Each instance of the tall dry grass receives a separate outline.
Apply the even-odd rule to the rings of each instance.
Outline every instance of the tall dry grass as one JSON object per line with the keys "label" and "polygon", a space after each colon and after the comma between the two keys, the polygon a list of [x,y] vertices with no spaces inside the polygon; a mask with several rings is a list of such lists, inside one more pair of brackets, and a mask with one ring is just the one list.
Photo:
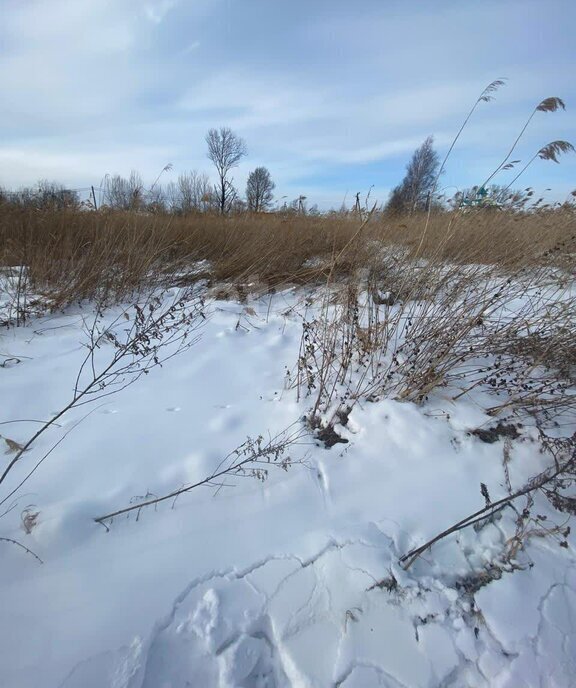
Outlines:
{"label": "tall dry grass", "polygon": [[179,278],[192,280],[200,274],[215,282],[257,280],[272,287],[287,281],[299,283],[325,279],[328,274],[341,275],[372,265],[380,247],[392,246],[403,247],[409,256],[462,263],[495,264],[507,269],[543,263],[573,270],[576,251],[576,213],[569,209],[524,213],[485,210],[467,213],[457,211],[399,217],[373,216],[360,228],[360,219],[353,215],[308,217],[276,214],[242,215],[227,217],[205,214],[185,217],[128,212],[105,212],[37,210],[0,206],[0,266],[26,266],[28,288],[49,301],[55,309],[78,299],[98,298],[106,302],[116,301],[141,288]]}

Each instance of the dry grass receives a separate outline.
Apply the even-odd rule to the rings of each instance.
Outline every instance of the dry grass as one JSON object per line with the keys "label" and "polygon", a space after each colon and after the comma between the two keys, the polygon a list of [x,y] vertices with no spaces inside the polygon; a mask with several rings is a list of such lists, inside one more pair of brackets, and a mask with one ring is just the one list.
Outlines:
{"label": "dry grass", "polygon": [[322,272],[321,267],[307,267],[307,258],[328,255],[345,244],[353,230],[353,223],[302,219],[297,222],[276,216],[245,216],[226,218],[210,215],[182,217],[125,212],[42,211],[0,208],[0,266],[26,265],[30,290],[49,298],[55,308],[77,299],[99,298],[109,303],[122,298],[134,290],[162,280],[170,281],[177,272],[180,276],[197,268],[197,261],[209,261],[209,278],[216,280],[243,280],[255,276],[272,284],[288,280],[301,281],[310,279]]}
{"label": "dry grass", "polygon": [[207,214],[184,217],[126,212],[52,211],[0,208],[0,266],[26,266],[17,272],[15,323],[23,323],[36,295],[53,310],[82,299],[95,299],[106,306],[155,285],[185,284],[203,277],[216,286],[226,282],[257,291],[292,283],[323,285],[324,304],[314,322],[305,323],[297,385],[313,397],[312,419],[322,414],[330,425],[355,401],[386,396],[419,402],[442,386],[456,399],[474,389],[490,388],[492,413],[548,407],[552,417],[564,406],[573,407],[575,306],[568,292],[573,281],[576,251],[576,214],[569,208],[526,213],[495,211],[455,212],[399,218],[345,215],[312,217],[272,214],[221,217]]}
{"label": "dry grass", "polygon": [[78,299],[99,298],[106,302],[117,301],[143,286],[185,274],[199,261],[207,261],[205,275],[213,280],[259,281],[271,287],[283,282],[303,282],[326,279],[327,274],[349,274],[355,269],[372,266],[376,246],[404,246],[409,255],[453,262],[495,264],[507,268],[547,263],[571,269],[576,251],[576,213],[569,209],[528,214],[496,211],[438,213],[432,216],[423,237],[426,218],[418,215],[402,218],[371,217],[359,233],[360,219],[354,215],[312,217],[269,214],[222,217],[206,214],[184,217],[127,212],[45,211],[0,206],[0,266],[26,265],[29,289],[49,299],[53,307],[59,307]]}
{"label": "dry grass", "polygon": [[[476,263],[498,265],[505,268],[546,264],[573,268],[576,249],[576,213],[568,209],[523,213],[485,209],[466,212],[456,211],[432,215],[418,255],[463,263]],[[398,244],[408,247],[413,255],[417,252],[427,219],[422,215],[386,221],[377,226],[375,236],[382,239],[386,244]]]}

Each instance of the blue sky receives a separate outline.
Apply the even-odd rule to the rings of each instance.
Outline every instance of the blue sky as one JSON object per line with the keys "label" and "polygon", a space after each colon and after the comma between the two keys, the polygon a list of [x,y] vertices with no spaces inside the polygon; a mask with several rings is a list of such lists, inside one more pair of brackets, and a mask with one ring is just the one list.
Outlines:
{"label": "blue sky", "polygon": [[[136,168],[149,184],[168,162],[174,165],[166,181],[191,168],[211,173],[204,137],[209,127],[230,126],[246,140],[250,153],[233,175],[236,185],[243,190],[248,172],[258,165],[267,165],[277,185],[276,197],[304,195],[326,209],[372,187],[372,198],[382,200],[400,179],[412,151],[431,133],[441,154],[445,152],[467,111],[487,83],[502,76],[509,80],[493,102],[482,105],[457,146],[441,182],[448,192],[482,181],[498,163],[535,105],[546,96],[559,96],[566,102],[567,112],[537,113],[515,156],[524,160],[549,141],[563,138],[576,144],[576,40],[576,3],[572,0],[428,0],[366,0],[354,3],[335,0],[77,0],[0,0],[2,19],[0,26],[0,185],[13,188],[44,178],[55,179],[72,188],[99,183],[106,173],[126,174]],[[561,165],[537,160],[520,185],[552,189],[551,197],[562,200],[576,185],[576,154],[562,158]],[[506,181],[505,173],[493,181]]]}

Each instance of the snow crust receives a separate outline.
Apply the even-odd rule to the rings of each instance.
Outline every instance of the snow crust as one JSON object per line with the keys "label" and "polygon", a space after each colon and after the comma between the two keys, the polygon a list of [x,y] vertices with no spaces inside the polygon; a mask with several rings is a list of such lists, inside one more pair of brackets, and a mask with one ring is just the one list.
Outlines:
{"label": "snow crust", "polygon": [[[534,566],[503,575],[471,596],[455,583],[488,564],[507,537],[503,524],[495,523],[477,533],[471,529],[438,544],[406,573],[397,563],[399,556],[483,505],[478,485],[485,482],[494,500],[506,494],[501,442],[485,445],[468,432],[490,421],[471,400],[454,404],[436,395],[423,407],[387,400],[356,405],[340,434],[350,442],[327,449],[313,439],[288,451],[303,464],[271,472],[265,482],[239,477],[220,490],[201,488],[155,508],[115,519],[108,532],[92,520],[149,494],[160,495],[205,477],[248,436],[273,435],[300,420],[307,410],[307,399],[298,402],[286,375],[296,364],[302,329],[302,292],[291,290],[247,302],[213,301],[199,343],[99,406],[73,410],[25,455],[22,471],[69,431],[73,430],[29,480],[16,508],[0,520],[0,536],[18,539],[42,558],[42,565],[9,543],[0,543],[0,685],[9,688],[173,688],[185,686],[240,688],[307,687],[571,686],[576,675],[576,561],[573,550],[548,541],[531,543],[525,560]],[[2,333],[0,359],[12,361],[0,370],[2,421],[46,420],[68,401],[84,351],[82,324],[93,316],[89,304]],[[529,433],[513,447],[509,478],[519,486],[542,466],[543,459]],[[31,421],[0,425],[2,435],[23,443],[38,426]],[[19,513],[31,504],[40,515],[29,535],[21,528]],[[10,457],[0,454],[2,468]]]}

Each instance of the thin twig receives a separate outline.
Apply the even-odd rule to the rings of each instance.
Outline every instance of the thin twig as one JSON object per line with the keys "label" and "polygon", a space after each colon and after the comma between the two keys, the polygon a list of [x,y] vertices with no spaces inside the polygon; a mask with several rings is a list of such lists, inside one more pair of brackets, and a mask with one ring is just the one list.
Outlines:
{"label": "thin twig", "polygon": [[[105,522],[110,520],[117,516],[157,504],[170,499],[175,499],[180,495],[201,486],[208,486],[213,485],[215,480],[223,476],[241,472],[244,466],[254,463],[258,463],[259,458],[271,455],[284,450],[286,446],[294,444],[305,434],[305,430],[300,430],[288,436],[281,432],[267,444],[240,461],[233,461],[228,465],[224,465],[236,452],[232,452],[220,462],[219,467],[224,466],[221,470],[216,469],[211,475],[193,484],[178,489],[168,494],[120,509],[93,519],[98,523],[109,529]],[[283,463],[269,462],[264,462],[269,466],[283,467]],[[241,447],[245,449],[250,447],[246,443]],[[241,456],[240,452],[235,456]]]}
{"label": "thin twig", "polygon": [[34,557],[40,564],[44,563],[40,557],[27,547],[21,543],[11,538],[4,537],[0,537],[0,541],[8,542],[17,546],[21,548]]}
{"label": "thin twig", "polygon": [[[38,423],[45,424],[49,421],[44,420],[30,419],[15,419],[17,420],[5,421],[0,421],[0,425],[19,423],[24,423],[22,422],[31,423]],[[61,425],[56,423],[51,423],[57,427],[62,427]]]}
{"label": "thin twig", "polygon": [[402,556],[399,560],[405,570],[407,570],[417,558],[434,544],[451,534],[468,527],[478,521],[489,517],[498,510],[520,497],[529,494],[545,485],[559,475],[573,467],[576,463],[576,451],[570,459],[550,473],[549,470],[544,471],[522,488],[514,493],[495,502],[490,503],[483,508],[468,516],[425,543]]}

